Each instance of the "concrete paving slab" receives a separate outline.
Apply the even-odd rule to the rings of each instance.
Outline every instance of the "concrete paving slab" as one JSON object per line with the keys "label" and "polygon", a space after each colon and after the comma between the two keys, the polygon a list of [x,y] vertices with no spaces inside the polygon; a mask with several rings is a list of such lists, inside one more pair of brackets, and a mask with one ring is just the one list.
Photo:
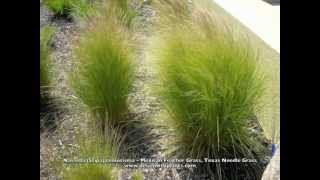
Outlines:
{"label": "concrete paving slab", "polygon": [[214,2],[224,9],[238,20],[257,35],[270,46],[274,49],[279,53],[280,53],[280,5],[274,6],[261,0],[214,0]]}

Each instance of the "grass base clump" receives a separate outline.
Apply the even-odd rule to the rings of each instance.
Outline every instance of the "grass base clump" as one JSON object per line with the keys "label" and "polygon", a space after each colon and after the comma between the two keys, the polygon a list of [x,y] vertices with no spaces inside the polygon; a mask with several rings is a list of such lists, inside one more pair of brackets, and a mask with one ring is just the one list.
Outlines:
{"label": "grass base clump", "polygon": [[[118,154],[121,141],[117,134],[115,130],[110,129],[104,134],[94,133],[88,136],[80,135],[78,136],[79,148],[77,158],[64,160],[64,163],[59,165],[58,168],[61,173],[64,180],[114,180],[118,179],[118,173],[119,171],[116,167],[109,163],[105,163],[102,161],[109,160],[113,160],[118,158]],[[69,160],[93,160],[90,162],[86,162],[74,163]]]}
{"label": "grass base clump", "polygon": [[133,61],[134,55],[131,47],[129,34],[126,31],[121,22],[118,21],[111,17],[99,19],[93,24],[91,29],[84,33],[75,52],[79,60],[78,64],[75,71],[71,77],[71,84],[76,94],[94,115],[97,120],[101,130],[104,132],[106,121],[113,125],[119,124],[127,110],[127,98],[132,86],[134,78],[134,66]]}
{"label": "grass base clump", "polygon": [[87,17],[91,15],[95,12],[94,3],[92,0],[43,0],[44,4],[52,11],[54,12],[54,13],[57,17],[76,18],[83,18]]}
{"label": "grass base clump", "polygon": [[43,2],[49,9],[55,13],[55,15],[60,16],[68,16],[71,11],[72,5],[76,0],[44,0]]}
{"label": "grass base clump", "polygon": [[[255,113],[264,89],[264,79],[258,68],[259,59],[256,53],[246,40],[235,36],[230,29],[216,21],[212,15],[204,11],[198,10],[192,13],[191,19],[186,23],[177,23],[170,29],[163,30],[158,34],[157,49],[154,53],[154,57],[158,60],[160,81],[159,92],[164,102],[167,111],[170,117],[166,123],[174,130],[175,140],[171,147],[169,155],[184,158],[211,158],[215,159],[228,158],[255,158],[259,150],[255,151],[258,142],[253,141],[249,133],[248,124],[255,119]],[[208,169],[213,171],[214,177],[234,179],[241,176],[240,172],[248,178],[257,178],[262,170],[258,162],[244,165],[212,163]]]}

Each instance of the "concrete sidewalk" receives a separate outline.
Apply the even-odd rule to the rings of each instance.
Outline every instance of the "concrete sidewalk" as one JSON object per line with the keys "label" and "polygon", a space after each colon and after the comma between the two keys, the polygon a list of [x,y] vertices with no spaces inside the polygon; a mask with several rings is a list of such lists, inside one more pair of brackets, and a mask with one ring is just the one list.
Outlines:
{"label": "concrete sidewalk", "polygon": [[261,0],[212,0],[217,4],[243,24],[258,36],[266,43],[274,49],[279,53],[280,53],[280,5],[273,6],[270,4]]}
{"label": "concrete sidewalk", "polygon": [[270,162],[266,168],[266,170],[264,172],[261,180],[280,180],[280,148],[278,148],[275,154],[272,158]]}

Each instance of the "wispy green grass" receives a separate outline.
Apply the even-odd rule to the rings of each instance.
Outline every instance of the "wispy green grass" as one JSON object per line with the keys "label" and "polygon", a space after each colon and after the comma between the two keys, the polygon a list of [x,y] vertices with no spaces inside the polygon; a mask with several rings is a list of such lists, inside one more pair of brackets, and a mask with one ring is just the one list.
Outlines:
{"label": "wispy green grass", "polygon": [[99,1],[81,0],[76,1],[78,2],[73,2],[71,8],[71,13],[70,11],[71,17],[73,17],[75,19],[86,20],[97,15],[97,6],[99,5]]}
{"label": "wispy green grass", "polygon": [[254,33],[251,31],[234,17],[227,12],[216,4],[211,2],[213,4],[210,10],[214,12],[218,13],[225,18],[228,23],[232,23],[237,30],[242,32],[246,32],[250,38],[253,44],[253,46],[260,49],[261,64],[262,68],[261,69],[264,73],[266,77],[266,89],[263,95],[262,100],[263,108],[257,113],[257,117],[263,129],[265,136],[274,143],[279,143],[280,139],[280,54],[273,49]]}
{"label": "wispy green grass", "polygon": [[[175,130],[176,140],[169,149],[172,155],[184,158],[217,158],[254,157],[252,149],[256,144],[250,137],[248,127],[249,123],[255,120],[255,115],[262,95],[264,91],[264,77],[259,70],[259,57],[254,49],[245,38],[237,37],[228,26],[215,20],[215,17],[205,11],[195,10],[188,21],[182,23],[176,22],[172,28],[162,29],[158,35],[158,41],[153,42],[156,47],[152,54],[158,62],[158,68],[161,84],[158,88],[166,109],[170,117],[165,123]],[[221,172],[221,169],[216,172]]]}
{"label": "wispy green grass", "polygon": [[77,1],[75,0],[43,0],[43,3],[52,11],[57,15],[62,16],[68,15],[71,10],[72,6],[73,3]]}
{"label": "wispy green grass", "polygon": [[114,11],[111,11],[111,13],[113,13],[117,15],[119,19],[120,19],[124,21],[126,26],[130,28],[133,26],[133,22],[134,20],[138,15],[138,11],[132,7],[130,5],[128,0],[112,0],[108,2],[107,1],[106,6],[110,14],[110,9],[109,7],[111,7],[111,9],[114,9]]}
{"label": "wispy green grass", "polygon": [[94,1],[88,0],[45,0],[43,1],[46,6],[58,16],[72,17],[75,18],[85,18],[89,17],[94,14],[96,9],[95,9],[94,5],[95,5]]}
{"label": "wispy green grass", "polygon": [[71,13],[72,17],[89,21],[98,17],[108,18],[111,17],[123,22],[126,26],[127,28],[131,28],[133,24],[133,20],[138,16],[138,12],[135,8],[131,6],[128,0],[106,0],[94,1],[94,2],[86,0],[80,0],[80,1],[76,3],[72,3]]}
{"label": "wispy green grass", "polygon": [[72,0],[71,5],[68,11],[66,11],[67,15],[71,17],[76,20],[84,20],[84,22],[89,22],[98,17],[102,18],[101,17],[109,19],[109,17],[111,17],[123,22],[123,23],[128,29],[132,29],[132,28],[134,24],[134,20],[139,14],[138,15],[138,10],[132,6],[130,4],[128,0],[100,0],[96,1],[84,0]]}
{"label": "wispy green grass", "polygon": [[41,94],[43,95],[48,89],[51,83],[50,70],[51,69],[50,62],[50,52],[51,54],[50,44],[55,31],[55,28],[50,26],[46,26],[42,28],[41,27],[40,34],[40,84]]}
{"label": "wispy green grass", "polygon": [[106,121],[107,121],[114,125],[119,124],[127,110],[127,97],[130,92],[134,78],[134,51],[132,47],[130,36],[123,24],[114,18],[110,17],[98,19],[87,32],[83,33],[77,48],[75,50],[75,54],[79,61],[75,71],[71,77],[71,84],[76,94],[94,115],[95,115],[102,130],[104,130]]}
{"label": "wispy green grass", "polygon": [[221,7],[211,0],[205,0],[201,1],[195,1],[198,2],[210,1],[206,4],[201,6],[207,7],[210,12],[213,12],[219,16],[219,19],[223,19],[227,23],[232,25],[234,30],[238,33],[243,35],[244,34],[249,37],[253,47],[259,49],[259,53],[261,66],[261,70],[264,74],[266,78],[266,84],[265,91],[262,98],[262,109],[257,113],[257,117],[263,129],[263,134],[270,140],[275,143],[279,142],[280,132],[279,134],[280,124],[280,54],[273,49],[267,44],[258,36]]}
{"label": "wispy green grass", "polygon": [[114,180],[118,179],[113,175],[113,168],[109,166],[99,165],[101,166],[95,165],[80,165],[77,167],[71,167],[64,176],[63,180],[90,180]]}
{"label": "wispy green grass", "polygon": [[159,21],[158,25],[169,26],[174,26],[176,22],[177,23],[182,23],[186,21],[190,18],[190,12],[191,14],[190,7],[190,3],[186,0],[159,0],[155,1],[152,1],[152,6],[155,10],[159,16]]}
{"label": "wispy green grass", "polygon": [[128,7],[129,3],[128,5],[128,0],[111,0],[110,2],[114,3],[115,4],[120,8],[125,11],[129,9]]}
{"label": "wispy green grass", "polygon": [[[67,159],[70,160],[78,160],[80,159],[85,160],[89,159],[94,160],[104,160],[117,159],[118,157],[119,147],[121,142],[118,136],[116,131],[109,129],[104,135],[92,133],[88,136],[80,135],[78,137],[79,146],[80,146],[78,153],[75,159]],[[64,162],[61,169],[63,179],[66,180],[116,180],[119,170],[111,164],[98,162],[84,163],[73,164]]]}

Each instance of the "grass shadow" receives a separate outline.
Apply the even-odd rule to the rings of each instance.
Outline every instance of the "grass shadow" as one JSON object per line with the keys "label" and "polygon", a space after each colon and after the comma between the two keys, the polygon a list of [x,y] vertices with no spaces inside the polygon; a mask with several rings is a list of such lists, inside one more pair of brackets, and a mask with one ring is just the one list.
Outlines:
{"label": "grass shadow", "polygon": [[128,124],[123,126],[120,132],[123,137],[124,137],[121,150],[122,148],[121,156],[129,156],[125,158],[150,158],[159,151],[160,147],[157,143],[157,139],[159,139],[158,135],[151,132],[153,128],[142,121],[138,120],[133,121],[133,119],[137,119],[139,118],[139,114],[133,113],[128,113],[126,117]]}
{"label": "grass shadow", "polygon": [[61,14],[54,14],[51,18],[51,22],[65,20],[63,21],[69,22],[73,22],[74,20],[74,18],[70,15],[68,14],[70,13],[67,13],[63,14],[59,15]]}
{"label": "grass shadow", "polygon": [[[192,169],[190,167],[189,169],[185,168],[177,171],[182,175],[184,179],[229,179],[227,180],[249,179],[260,180],[262,177],[264,171],[270,161],[271,157],[271,149],[272,143],[265,136],[262,128],[255,116],[255,118],[250,121],[249,125],[250,136],[254,142],[258,142],[253,146],[248,148],[252,157],[247,157],[240,151],[235,153],[237,154],[236,159],[233,154],[228,153],[220,155],[220,162],[201,163],[197,163],[197,167]],[[222,159],[231,160],[237,159],[239,162],[223,162],[225,161]],[[232,152],[235,150],[231,149],[225,152]],[[241,144],[237,140],[235,143]],[[256,160],[256,162],[250,161],[252,160]]]}
{"label": "grass shadow", "polygon": [[45,97],[41,97],[40,102],[40,133],[47,132],[52,132],[57,128],[58,122],[60,118],[63,113],[63,110],[59,107],[58,103],[51,97],[47,96]]}

